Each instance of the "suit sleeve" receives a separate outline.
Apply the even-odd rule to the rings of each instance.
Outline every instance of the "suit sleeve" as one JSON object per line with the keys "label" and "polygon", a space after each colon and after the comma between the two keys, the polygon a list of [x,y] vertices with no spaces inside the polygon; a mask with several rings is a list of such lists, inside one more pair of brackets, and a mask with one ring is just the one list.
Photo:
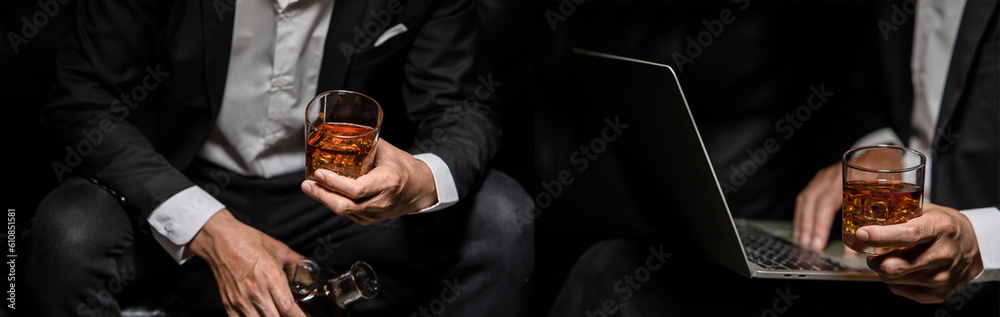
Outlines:
{"label": "suit sleeve", "polygon": [[448,0],[440,2],[430,13],[428,18],[415,39],[404,66],[406,81],[404,88],[408,119],[417,124],[414,146],[408,150],[412,153],[434,153],[449,166],[460,200],[469,194],[479,183],[498,147],[501,131],[494,111],[495,99],[495,90],[501,83],[494,81],[478,44],[479,24],[473,2],[465,0]]}
{"label": "suit sleeve", "polygon": [[61,180],[71,174],[93,178],[117,190],[125,199],[132,221],[141,226],[154,208],[170,197],[193,184],[154,149],[153,145],[140,131],[140,125],[135,123],[140,112],[153,112],[152,99],[158,89],[164,90],[163,78],[169,75],[169,71],[149,58],[162,16],[164,3],[146,0],[123,1],[80,1],[74,32],[59,54],[57,61],[57,82],[42,113],[42,121],[54,142],[62,148],[52,165],[57,178]]}

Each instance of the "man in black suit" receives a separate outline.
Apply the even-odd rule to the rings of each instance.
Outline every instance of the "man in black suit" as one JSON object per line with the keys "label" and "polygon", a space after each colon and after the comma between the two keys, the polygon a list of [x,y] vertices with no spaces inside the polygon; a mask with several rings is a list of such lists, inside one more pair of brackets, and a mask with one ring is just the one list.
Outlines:
{"label": "man in black suit", "polygon": [[[997,88],[1000,80],[1000,45],[997,1],[921,1],[923,5],[956,6],[943,9],[924,7],[924,13],[951,12],[943,20],[953,19],[954,48],[946,48],[952,58],[939,72],[942,98],[939,115],[927,131],[935,132],[928,138],[934,167],[929,178],[934,184],[926,192],[937,205],[926,202],[923,216],[898,226],[866,227],[870,244],[915,246],[869,259],[869,266],[881,275],[885,283],[849,283],[790,279],[776,280],[743,278],[675,243],[684,237],[658,236],[608,240],[594,245],[579,257],[548,316],[643,316],[670,313],[680,315],[880,316],[893,315],[978,316],[997,315],[997,253],[986,250],[994,246],[1000,223],[988,221],[1000,217],[1000,139],[1000,99]],[[928,76],[911,74],[911,49],[914,45],[914,1],[878,2],[884,9],[877,24],[871,23],[870,33],[862,33],[857,41],[881,50],[878,65],[858,78],[879,78],[885,83],[871,89],[889,95],[889,109],[875,108],[852,114],[844,120],[854,120],[836,128],[855,129],[866,126],[859,121],[878,118],[903,140],[911,140],[914,103],[913,76],[930,88]],[[796,237],[801,243],[823,249],[842,199],[840,162],[821,170],[799,197],[796,207]],[[936,45],[925,38],[914,51]],[[833,138],[858,131],[829,131]],[[926,33],[934,34],[939,27],[928,23]],[[923,61],[950,60],[924,55]],[[655,262],[666,254],[672,256],[661,264]],[[813,241],[821,233],[820,243]]]}
{"label": "man in black suit", "polygon": [[[59,56],[59,80],[42,118],[56,142],[67,145],[66,161],[53,161],[53,172],[65,181],[40,204],[29,235],[28,293],[40,315],[115,315],[122,308],[119,302],[176,311],[182,301],[187,313],[220,312],[245,315],[300,315],[280,269],[306,255],[342,270],[355,260],[369,261],[381,276],[381,296],[355,306],[356,313],[461,315],[522,314],[532,261],[532,228],[523,221],[532,205],[520,186],[506,175],[487,169],[501,133],[492,108],[496,86],[479,53],[474,5],[469,1],[349,1],[264,0],[235,2],[207,1],[88,1],[80,4],[76,32]],[[333,88],[359,91],[378,99],[386,114],[372,172],[355,180],[321,170],[302,182],[302,110],[310,95]]]}
{"label": "man in black suit", "polygon": [[[887,125],[888,139],[874,136],[875,143],[896,143],[918,148],[928,155],[930,170],[925,192],[934,203],[925,203],[924,215],[905,224],[859,229],[858,237],[876,246],[908,246],[913,247],[868,259],[869,266],[880,275],[894,293],[923,303],[944,301],[949,294],[973,280],[1000,281],[1000,251],[988,242],[995,241],[1000,230],[1000,123],[999,71],[998,6],[996,1],[973,1],[959,2],[909,2],[886,4],[883,16],[905,17],[909,11],[911,22],[898,17],[892,26],[886,18],[880,25],[884,42],[882,54],[883,71],[890,96],[891,121]],[[820,171],[799,195],[795,217],[795,239],[820,250],[825,247],[830,226],[842,203],[841,188],[842,180],[841,163],[836,163]],[[933,56],[935,50],[951,54],[950,64],[941,63],[949,59]],[[949,49],[950,40],[938,40],[948,33],[954,38],[954,49]],[[925,105],[939,102],[933,109]],[[914,24],[920,31],[914,35]],[[912,22],[915,8],[916,22]]]}

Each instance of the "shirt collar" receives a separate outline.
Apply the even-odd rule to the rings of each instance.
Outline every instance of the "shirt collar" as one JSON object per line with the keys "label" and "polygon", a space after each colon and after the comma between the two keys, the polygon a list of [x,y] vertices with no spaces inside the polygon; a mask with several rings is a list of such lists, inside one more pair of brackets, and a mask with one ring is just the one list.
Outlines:
{"label": "shirt collar", "polygon": [[276,8],[279,13],[284,11],[288,6],[297,2],[299,1],[297,0],[275,0]]}

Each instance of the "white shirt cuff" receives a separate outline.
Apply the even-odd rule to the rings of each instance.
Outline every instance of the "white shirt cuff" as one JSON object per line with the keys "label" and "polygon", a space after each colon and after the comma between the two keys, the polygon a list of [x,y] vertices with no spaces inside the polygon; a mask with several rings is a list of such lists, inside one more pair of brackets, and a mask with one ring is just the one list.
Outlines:
{"label": "white shirt cuff", "polygon": [[1000,244],[995,242],[1000,240],[1000,210],[994,207],[988,207],[961,211],[970,221],[973,226],[978,243],[984,268],[983,272],[975,278],[975,282],[990,281],[1000,281]]}
{"label": "white shirt cuff", "polygon": [[153,230],[152,234],[155,240],[181,265],[193,256],[185,247],[215,213],[225,208],[225,206],[198,186],[192,186],[172,196],[155,209],[148,218],[147,221]]}
{"label": "white shirt cuff", "polygon": [[862,146],[885,144],[904,145],[891,127],[886,127],[870,132],[861,138],[852,145],[852,148]]}
{"label": "white shirt cuff", "polygon": [[430,153],[415,154],[413,157],[424,162],[431,170],[434,180],[437,193],[437,203],[424,209],[411,214],[417,214],[441,210],[457,203],[459,199],[457,190],[452,175],[448,166],[441,158],[434,154]]}

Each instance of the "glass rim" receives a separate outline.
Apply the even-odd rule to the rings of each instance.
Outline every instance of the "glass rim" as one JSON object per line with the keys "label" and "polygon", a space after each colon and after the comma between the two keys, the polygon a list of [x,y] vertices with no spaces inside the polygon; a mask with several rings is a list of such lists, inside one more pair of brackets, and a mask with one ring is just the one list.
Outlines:
{"label": "glass rim", "polygon": [[[362,298],[371,299],[375,297],[379,292],[378,278],[374,271],[369,264],[363,261],[358,261],[353,263],[350,269],[350,277],[354,282],[355,287]],[[356,276],[359,271],[364,271],[369,277],[371,288],[369,289],[363,288],[356,279]]]}
{"label": "glass rim", "polygon": [[[911,148],[896,145],[884,144],[880,144],[876,145],[870,145],[851,148],[842,155],[842,160],[843,164],[849,167],[866,172],[881,173],[901,173],[910,172],[922,168],[926,165],[926,158],[924,154]],[[859,166],[848,161],[848,155],[858,151],[872,149],[895,149],[904,152],[909,152],[918,155],[919,159],[919,164],[905,168],[895,169],[873,169]]]}
{"label": "glass rim", "polygon": [[347,94],[352,94],[361,96],[373,102],[378,110],[378,116],[376,124],[369,132],[362,134],[349,136],[335,135],[338,138],[348,139],[365,137],[373,133],[378,133],[381,127],[381,124],[383,120],[384,112],[379,102],[373,98],[365,94],[359,92],[348,90],[327,90],[317,95],[311,99],[307,105],[305,113],[305,122],[307,126],[316,129],[320,129],[311,123],[309,112],[315,101],[321,97],[336,94],[336,95]]}

